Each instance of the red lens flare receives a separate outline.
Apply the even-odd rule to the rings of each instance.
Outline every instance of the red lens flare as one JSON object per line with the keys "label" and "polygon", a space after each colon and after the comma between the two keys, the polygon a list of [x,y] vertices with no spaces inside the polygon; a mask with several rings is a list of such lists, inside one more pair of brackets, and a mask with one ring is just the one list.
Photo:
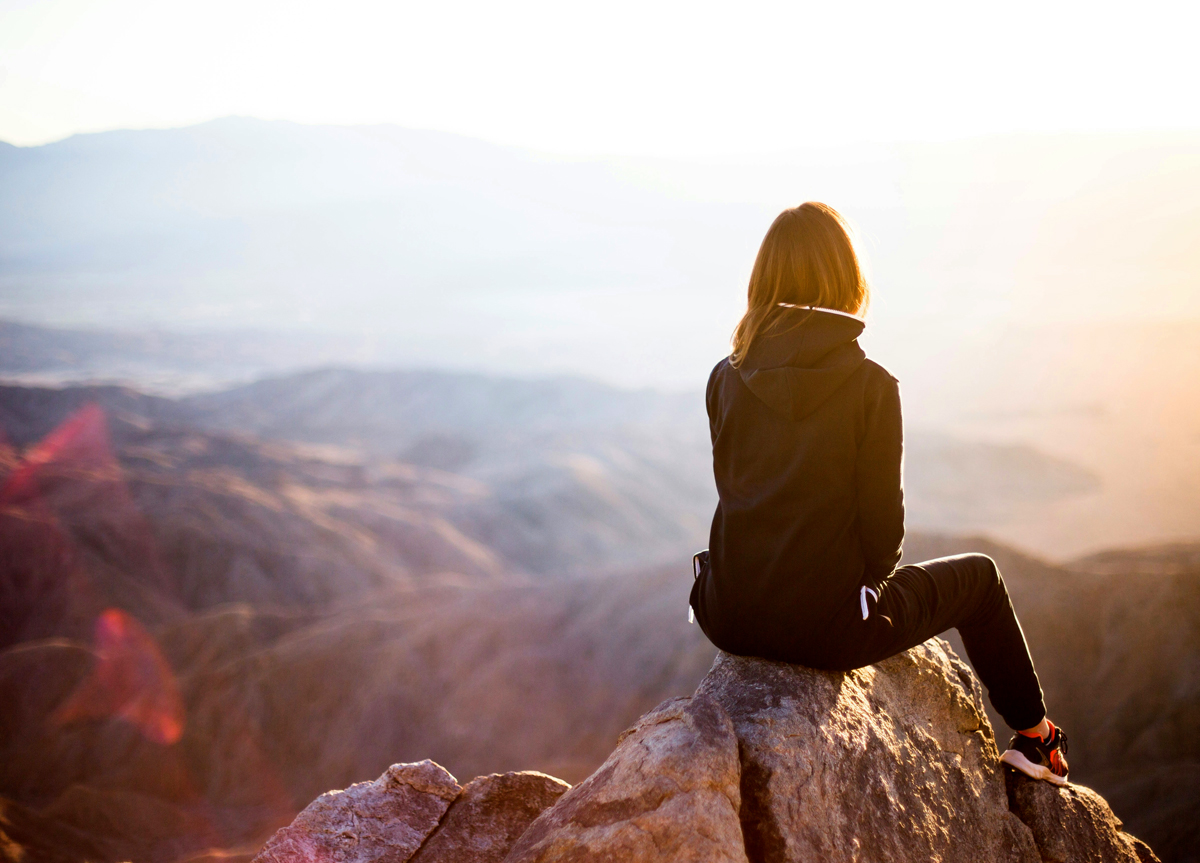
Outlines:
{"label": "red lens flare", "polygon": [[110,608],[101,613],[95,624],[95,647],[97,658],[94,668],[54,714],[55,723],[66,724],[75,721],[116,717],[129,722],[151,741],[166,745],[174,744],[182,736],[184,725],[184,709],[178,686],[170,667],[154,640],[134,618],[120,609]]}
{"label": "red lens flare", "polygon": [[98,404],[90,403],[82,407],[26,452],[23,458],[6,480],[3,490],[3,497],[6,503],[25,503],[42,493],[41,482],[52,476],[103,482],[119,482],[120,471],[111,450],[104,411]]}
{"label": "red lens flare", "polygon": [[26,639],[59,635],[84,636],[103,608],[128,604],[121,584],[133,585],[138,606],[132,609],[143,620],[178,608],[178,601],[156,548],[153,532],[135,502],[111,444],[105,411],[93,402],[78,409],[23,454],[10,447],[0,447],[0,546],[6,555],[8,604],[0,612],[0,646]]}
{"label": "red lens flare", "polygon": [[[0,647],[51,637],[92,642],[94,658],[87,673],[48,715],[42,714],[52,749],[58,729],[85,722],[118,722],[136,730],[142,742],[128,748],[114,793],[136,792],[129,800],[149,797],[171,814],[170,847],[201,849],[240,844],[289,822],[297,808],[261,740],[258,724],[231,690],[228,699],[213,696],[211,685],[200,684],[200,691],[186,692],[151,631],[168,620],[186,629],[191,613],[158,549],[155,532],[138,504],[139,474],[125,471],[113,443],[105,410],[91,402],[74,411],[36,443],[23,447],[11,443],[0,429],[0,587],[7,599],[0,606]],[[64,750],[77,757],[80,745],[97,747],[95,754],[83,749],[83,759],[108,764],[109,727],[63,735]],[[193,657],[182,660],[189,680],[214,670]],[[72,784],[54,804],[72,812]],[[149,847],[162,838],[139,835],[130,847]],[[92,788],[104,805],[121,806]],[[200,771],[190,758],[205,752]],[[127,428],[118,425],[122,435],[142,440]]]}

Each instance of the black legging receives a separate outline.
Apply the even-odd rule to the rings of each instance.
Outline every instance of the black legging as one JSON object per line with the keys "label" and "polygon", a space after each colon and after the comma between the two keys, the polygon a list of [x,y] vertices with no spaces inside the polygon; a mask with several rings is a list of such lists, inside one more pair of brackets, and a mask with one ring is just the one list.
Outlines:
{"label": "black legging", "polygon": [[843,613],[832,629],[838,634],[828,642],[830,649],[819,664],[824,668],[846,670],[866,666],[893,656],[951,628],[957,628],[970,659],[993,704],[1011,728],[1021,730],[1037,726],[1046,714],[1042,692],[1023,634],[998,567],[990,557],[982,554],[965,554],[899,567],[883,585],[877,600],[866,594],[868,617],[863,621],[859,604]]}

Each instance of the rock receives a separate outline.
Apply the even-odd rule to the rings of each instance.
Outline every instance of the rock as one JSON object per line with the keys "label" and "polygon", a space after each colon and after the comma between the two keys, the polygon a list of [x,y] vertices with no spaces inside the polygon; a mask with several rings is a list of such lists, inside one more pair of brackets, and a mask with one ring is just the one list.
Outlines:
{"label": "rock", "polygon": [[412,859],[416,863],[500,863],[515,842],[536,818],[571,787],[559,779],[534,771],[524,771],[478,777],[467,784],[459,797],[451,806],[438,827]]}
{"label": "rock", "polygon": [[1076,863],[1080,861],[1102,861],[1106,863],[1158,863],[1158,858],[1145,843],[1123,831],[1121,821],[1117,819],[1104,799],[1091,789],[1078,784],[1061,788],[1045,782],[1037,781],[1007,770],[1006,780],[1012,809],[1032,832],[1044,863]]}
{"label": "rock", "polygon": [[703,695],[669,700],[650,712],[622,736],[615,751],[592,776],[562,796],[559,801],[536,820],[514,846],[506,861],[510,863],[588,860],[605,861],[658,861],[747,863],[738,817],[740,807],[738,745],[730,719],[712,698]]}
{"label": "rock", "polygon": [[452,775],[431,760],[393,765],[375,781],[356,784],[343,791],[332,791],[322,795],[302,811],[290,825],[277,831],[253,860],[257,863],[407,863],[438,825],[442,817],[462,790]]}
{"label": "rock", "polygon": [[748,854],[751,860],[788,861],[950,861],[1017,860],[1037,863],[1040,858],[1029,830],[1010,812],[991,732],[984,714],[980,684],[943,641],[936,639],[877,665],[846,673],[820,672],[798,666],[721,654],[698,690],[721,704],[732,720],[741,748],[741,817]]}
{"label": "rock", "polygon": [[[873,863],[1013,861],[1023,863],[1159,863],[1146,845],[1125,832],[1103,799],[1082,785],[1061,788],[1004,772],[984,710],[981,685],[945,641],[935,639],[874,666],[841,674],[721,653],[693,696],[665,701],[621,735],[616,748],[596,772],[574,788],[538,773],[495,774],[472,781],[451,806],[459,786],[433,762],[396,766],[377,782],[322,797],[269,843],[258,859],[265,863],[367,861],[430,863],[566,863],[588,861],[715,863]],[[392,773],[424,777],[400,801]],[[386,846],[380,838],[391,817],[401,825],[402,840]]]}

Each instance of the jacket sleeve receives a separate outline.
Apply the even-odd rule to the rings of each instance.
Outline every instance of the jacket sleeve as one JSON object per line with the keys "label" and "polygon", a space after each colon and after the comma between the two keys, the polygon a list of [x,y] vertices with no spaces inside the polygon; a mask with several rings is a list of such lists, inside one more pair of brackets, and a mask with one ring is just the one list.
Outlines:
{"label": "jacket sleeve", "polygon": [[720,416],[720,409],[717,390],[718,386],[718,373],[722,364],[718,363],[711,372],[706,388],[706,406],[709,422],[711,444],[715,444],[718,431],[718,420]]}
{"label": "jacket sleeve", "polygon": [[901,558],[904,533],[904,514],[902,468],[903,456],[903,432],[898,382],[889,375],[883,384],[867,392],[864,408],[865,426],[856,464],[856,485],[861,545],[865,566],[865,582],[878,586],[891,574]]}

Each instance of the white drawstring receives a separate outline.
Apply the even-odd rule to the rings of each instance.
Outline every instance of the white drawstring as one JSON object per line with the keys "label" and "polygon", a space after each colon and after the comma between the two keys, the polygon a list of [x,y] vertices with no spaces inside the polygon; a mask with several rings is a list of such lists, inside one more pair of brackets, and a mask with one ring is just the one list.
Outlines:
{"label": "white drawstring", "polygon": [[[700,577],[702,570],[701,555],[705,552],[698,552],[693,556],[694,578],[697,579]],[[688,624],[695,624],[694,610],[689,599],[688,610]]]}
{"label": "white drawstring", "polygon": [[865,585],[860,589],[860,602],[863,621],[867,620],[869,616],[869,610],[866,595],[869,592],[878,604],[879,595],[875,590]]}

